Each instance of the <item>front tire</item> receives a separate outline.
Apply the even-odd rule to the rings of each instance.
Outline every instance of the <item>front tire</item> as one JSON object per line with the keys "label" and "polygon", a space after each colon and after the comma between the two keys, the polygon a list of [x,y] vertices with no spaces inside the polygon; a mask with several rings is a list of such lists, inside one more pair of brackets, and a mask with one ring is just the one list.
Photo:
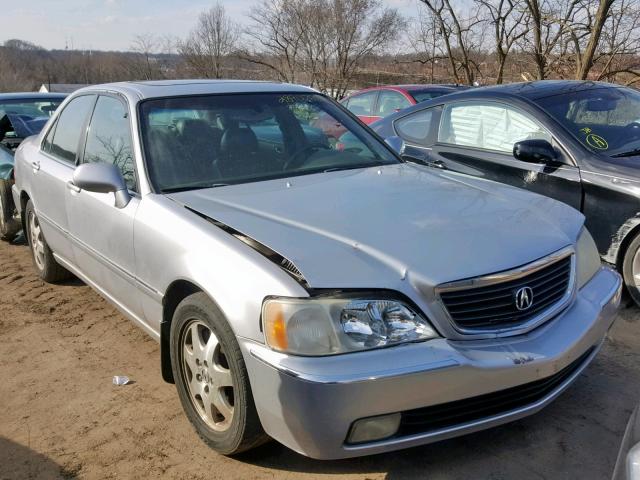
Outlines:
{"label": "front tire", "polygon": [[637,235],[631,242],[627,248],[623,262],[622,271],[625,285],[630,296],[636,305],[640,306],[640,235]]}
{"label": "front tire", "polygon": [[236,337],[214,302],[205,293],[196,293],[184,299],[176,309],[171,326],[170,341],[172,369],[179,397],[186,415],[198,434],[209,447],[224,455],[234,455],[258,446],[268,439],[262,428],[254,403],[247,371]]}
{"label": "front tire", "polygon": [[11,191],[11,186],[10,182],[4,179],[0,179],[0,240],[7,241],[12,241],[20,230],[22,225],[14,219],[15,208],[13,202]]}
{"label": "front tire", "polygon": [[32,202],[30,199],[26,205],[25,214],[26,235],[32,255],[33,264],[40,278],[46,282],[53,283],[65,280],[71,277],[71,273],[63,267],[57,263],[50,248],[45,239],[37,216]]}

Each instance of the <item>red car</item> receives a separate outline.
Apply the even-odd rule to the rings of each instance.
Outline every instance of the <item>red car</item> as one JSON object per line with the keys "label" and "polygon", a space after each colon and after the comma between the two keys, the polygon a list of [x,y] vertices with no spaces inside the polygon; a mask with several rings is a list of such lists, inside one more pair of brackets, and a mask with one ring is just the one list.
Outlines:
{"label": "red car", "polygon": [[[398,111],[421,102],[463,89],[468,87],[453,85],[416,84],[412,85],[378,86],[360,90],[339,101],[367,125]],[[329,116],[323,115],[312,122],[313,127],[320,129],[329,137],[338,140],[345,133],[346,129],[342,124],[338,123]]]}
{"label": "red car", "polygon": [[441,85],[418,84],[414,85],[403,85],[372,87],[354,93],[342,100],[341,103],[365,123],[370,124],[384,117],[415,104],[466,88],[461,86],[451,85]]}

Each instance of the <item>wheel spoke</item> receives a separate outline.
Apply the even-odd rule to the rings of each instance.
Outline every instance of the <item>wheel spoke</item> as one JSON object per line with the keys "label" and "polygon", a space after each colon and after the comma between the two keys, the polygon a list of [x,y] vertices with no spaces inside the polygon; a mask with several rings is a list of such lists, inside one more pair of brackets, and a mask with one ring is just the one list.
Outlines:
{"label": "wheel spoke", "polygon": [[196,357],[202,359],[204,355],[204,349],[205,347],[201,338],[199,324],[195,323],[190,327],[192,345],[194,354]]}
{"label": "wheel spoke", "polygon": [[183,346],[183,355],[184,361],[192,373],[195,377],[196,369],[196,358],[193,351],[185,344]]}
{"label": "wheel spoke", "polygon": [[217,390],[211,397],[212,402],[218,410],[225,418],[225,420],[230,420],[233,413],[233,408],[227,402],[223,395],[221,390]]}
{"label": "wheel spoke", "polygon": [[210,367],[214,364],[214,356],[215,350],[219,343],[217,338],[212,331],[203,350],[204,356],[204,361],[205,359]]}
{"label": "wheel spoke", "polygon": [[212,375],[214,385],[217,387],[233,387],[233,382],[232,378],[231,373],[228,369],[222,369],[218,367],[214,369],[210,369],[211,377]]}

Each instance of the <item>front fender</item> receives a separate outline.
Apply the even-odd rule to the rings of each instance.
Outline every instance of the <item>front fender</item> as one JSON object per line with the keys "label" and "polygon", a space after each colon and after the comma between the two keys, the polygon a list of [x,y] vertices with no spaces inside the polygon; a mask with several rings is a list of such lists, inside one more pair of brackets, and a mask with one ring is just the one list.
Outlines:
{"label": "front fender", "polygon": [[210,222],[162,195],[148,194],[141,200],[136,216],[135,236],[134,244],[138,278],[147,288],[147,295],[143,295],[143,310],[148,323],[159,335],[163,318],[163,300],[170,286],[177,280],[188,282],[208,294],[219,307],[236,335],[263,343],[260,321],[262,302],[265,297],[272,295],[304,297],[309,293],[295,280],[278,266],[252,248]]}

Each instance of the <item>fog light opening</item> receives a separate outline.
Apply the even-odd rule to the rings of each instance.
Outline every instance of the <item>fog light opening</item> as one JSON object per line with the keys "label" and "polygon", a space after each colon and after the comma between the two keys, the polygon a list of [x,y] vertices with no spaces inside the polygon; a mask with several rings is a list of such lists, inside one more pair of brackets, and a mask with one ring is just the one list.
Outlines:
{"label": "fog light opening", "polygon": [[393,436],[398,430],[401,418],[401,413],[396,413],[392,414],[366,418],[355,421],[352,426],[347,439],[347,444],[355,444],[375,441],[384,439]]}

